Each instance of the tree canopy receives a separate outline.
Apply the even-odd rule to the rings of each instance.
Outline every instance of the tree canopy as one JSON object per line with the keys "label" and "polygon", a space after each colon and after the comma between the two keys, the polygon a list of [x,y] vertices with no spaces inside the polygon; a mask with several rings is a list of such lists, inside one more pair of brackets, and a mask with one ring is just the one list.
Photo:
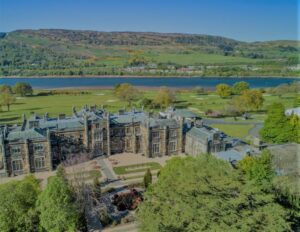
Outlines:
{"label": "tree canopy", "polygon": [[273,195],[264,192],[259,188],[244,178],[240,171],[233,169],[229,163],[217,159],[210,155],[202,155],[196,158],[175,158],[169,161],[166,166],[162,169],[157,183],[151,185],[145,194],[145,201],[140,205],[138,213],[140,230],[146,232],[165,231],[163,232],[183,231],[290,231],[290,225],[286,220],[287,214],[283,207],[278,204],[274,201]]}
{"label": "tree canopy", "polygon": [[161,108],[166,107],[167,107],[172,103],[175,101],[175,96],[174,92],[166,87],[161,87],[157,93],[153,102]]}
{"label": "tree canopy", "polygon": [[285,111],[284,106],[280,103],[273,103],[273,104],[269,106],[266,120],[265,121],[263,127],[260,131],[260,134],[265,141],[268,142],[278,143],[295,142],[297,141],[298,135],[297,127],[293,126],[293,124],[292,124],[287,116],[285,116]]}
{"label": "tree canopy", "polygon": [[7,107],[7,111],[10,111],[10,107],[14,102],[15,104],[16,98],[9,92],[6,91],[1,94],[0,95],[0,106],[2,106],[2,105]]}
{"label": "tree canopy", "polygon": [[33,176],[27,176],[24,180],[20,181],[12,181],[6,184],[0,185],[0,231],[6,232],[17,231],[15,232],[32,231],[38,231],[38,217],[35,208],[36,201],[38,197],[40,191],[39,187],[38,182]]}
{"label": "tree canopy", "polygon": [[48,182],[46,189],[41,193],[38,199],[38,210],[40,214],[40,223],[41,227],[50,232],[70,231],[71,232],[76,231],[77,222],[79,217],[78,211],[75,206],[73,197],[69,188],[63,175],[60,174],[63,172],[59,172],[56,176],[51,177]]}
{"label": "tree canopy", "polygon": [[140,93],[135,87],[130,84],[126,83],[122,83],[122,84],[116,86],[115,89],[115,93],[117,97],[121,100],[128,102],[128,105],[131,106],[132,101],[139,99]]}
{"label": "tree canopy", "polygon": [[240,81],[242,82],[237,82],[233,85],[232,90],[233,94],[237,94],[238,95],[242,94],[242,92],[249,89],[249,83],[248,83],[244,81]]}
{"label": "tree canopy", "polygon": [[229,85],[225,84],[218,84],[216,87],[216,92],[221,98],[225,98],[230,96],[231,94],[231,87]]}
{"label": "tree canopy", "polygon": [[15,84],[14,91],[15,93],[20,95],[22,96],[31,95],[33,94],[33,90],[30,84],[23,82],[19,82]]}
{"label": "tree canopy", "polygon": [[232,101],[232,105],[242,112],[251,111],[256,111],[260,109],[263,105],[264,99],[262,94],[261,91],[253,89],[254,90],[244,90],[242,93],[242,95],[234,97]]}

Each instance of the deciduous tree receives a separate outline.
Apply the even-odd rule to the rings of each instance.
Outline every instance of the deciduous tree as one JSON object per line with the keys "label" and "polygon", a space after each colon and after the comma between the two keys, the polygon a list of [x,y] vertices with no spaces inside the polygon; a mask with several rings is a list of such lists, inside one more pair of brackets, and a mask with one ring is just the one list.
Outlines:
{"label": "deciduous tree", "polygon": [[160,88],[156,95],[154,100],[154,104],[158,105],[161,108],[171,106],[169,105],[175,101],[175,95],[173,91],[165,87],[161,87],[163,88]]}
{"label": "deciduous tree", "polygon": [[14,88],[14,91],[15,93],[20,95],[22,96],[31,95],[33,94],[33,90],[31,85],[27,83],[22,82],[18,82],[18,84],[17,82]]}
{"label": "deciduous tree", "polygon": [[248,83],[244,81],[240,81],[242,82],[237,82],[233,85],[232,89],[232,93],[238,95],[242,94],[242,92],[249,89],[249,83]]}
{"label": "deciduous tree", "polygon": [[117,97],[121,100],[123,100],[127,102],[130,107],[133,101],[138,99],[140,96],[141,95],[139,91],[135,87],[130,84],[126,83],[122,83],[124,84],[117,85],[115,89],[115,93]]}
{"label": "deciduous tree", "polygon": [[79,218],[79,214],[74,202],[70,189],[62,175],[60,174],[49,178],[48,183],[46,188],[40,195],[38,199],[38,210],[40,213],[40,224],[42,228],[49,232],[68,231],[72,232],[76,230],[77,223]]}
{"label": "deciduous tree", "polygon": [[287,212],[283,207],[276,203],[271,194],[263,192],[252,183],[245,180],[239,171],[232,168],[229,163],[217,159],[210,155],[202,155],[196,158],[174,158],[168,162],[162,170],[158,180],[152,187],[147,190],[145,194],[145,201],[139,206],[138,217],[141,231],[153,232],[160,231],[168,232],[179,231],[183,232],[190,231],[290,231],[290,224],[286,222]]}
{"label": "deciduous tree", "polygon": [[281,103],[273,103],[273,104],[269,106],[266,120],[265,120],[263,128],[260,130],[260,134],[265,141],[267,142],[280,143],[284,143],[292,141],[295,137],[294,133],[295,133],[294,129],[287,116],[285,116],[284,107]]}
{"label": "deciduous tree", "polygon": [[38,182],[33,176],[27,176],[24,180],[20,181],[12,181],[6,184],[0,185],[0,231],[13,231],[20,232],[27,231],[38,232],[38,215],[35,209],[35,206],[40,190]]}
{"label": "deciduous tree", "polygon": [[230,96],[231,94],[231,87],[229,85],[225,84],[218,84],[216,87],[216,93],[222,98],[226,98]]}
{"label": "deciduous tree", "polygon": [[12,94],[12,90],[11,86],[4,84],[5,85],[1,85],[0,88],[0,93],[8,93]]}
{"label": "deciduous tree", "polygon": [[7,107],[7,111],[10,111],[10,107],[14,102],[15,104],[16,99],[11,93],[7,92],[3,92],[0,96],[0,105],[3,105]]}

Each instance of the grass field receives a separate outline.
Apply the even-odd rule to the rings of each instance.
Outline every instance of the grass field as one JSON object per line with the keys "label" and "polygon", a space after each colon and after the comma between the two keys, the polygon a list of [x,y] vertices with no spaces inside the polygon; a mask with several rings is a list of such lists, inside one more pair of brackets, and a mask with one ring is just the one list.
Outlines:
{"label": "grass field", "polygon": [[[121,108],[126,107],[129,109],[128,104],[114,96],[114,91],[105,89],[107,90],[87,90],[88,94],[78,95],[55,95],[43,96],[21,97],[17,97],[16,103],[11,106],[11,109],[8,113],[6,107],[2,106],[2,112],[0,112],[0,124],[7,124],[20,123],[23,112],[28,117],[34,112],[42,116],[47,112],[50,116],[55,117],[60,113],[64,113],[67,115],[72,115],[72,108],[74,105],[77,109],[81,109],[85,104],[90,105],[105,106],[108,111],[115,112]],[[206,95],[198,95],[192,90],[181,90],[176,92],[176,101],[173,105],[178,108],[187,108],[202,116],[208,109],[221,110],[227,105],[230,99],[221,99],[220,97],[213,93]],[[265,100],[263,110],[267,109],[268,106],[274,102],[280,102],[284,104],[286,108],[292,107],[296,94],[288,94],[288,95],[281,97],[269,95],[264,96]],[[156,90],[143,90],[143,96],[151,99],[155,98]],[[253,114],[254,122],[261,122],[265,116],[264,110],[259,114]],[[141,106],[135,103],[135,107],[141,107]],[[39,93],[35,90],[35,94]]]}
{"label": "grass field", "polygon": [[215,128],[217,128],[221,131],[225,132],[228,135],[237,138],[245,138],[248,134],[249,130],[255,126],[253,124],[239,125],[241,124],[236,125],[230,124],[212,124],[211,126]]}
{"label": "grass field", "polygon": [[146,171],[148,169],[152,170],[156,170],[161,168],[161,165],[159,163],[153,162],[150,162],[141,164],[133,165],[123,166],[115,167],[113,168],[114,172],[118,175],[123,175],[131,173],[135,173],[142,172]]}

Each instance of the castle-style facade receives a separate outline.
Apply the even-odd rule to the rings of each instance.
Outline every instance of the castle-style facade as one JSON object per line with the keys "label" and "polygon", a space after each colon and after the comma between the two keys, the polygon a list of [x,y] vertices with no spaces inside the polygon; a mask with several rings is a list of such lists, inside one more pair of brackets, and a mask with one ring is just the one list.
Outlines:
{"label": "castle-style facade", "polygon": [[161,112],[159,115],[153,116],[143,111],[139,111],[133,110],[129,112],[122,110],[115,114],[111,114],[103,109],[99,109],[95,106],[89,107],[85,106],[82,110],[78,111],[73,107],[73,114],[70,118],[61,113],[57,118],[50,118],[47,112],[42,118],[34,114],[29,120],[23,114],[23,123],[19,126],[4,126],[0,128],[0,176],[12,176],[34,172],[45,171],[51,171],[63,160],[74,154],[87,153],[93,154],[93,156],[110,155],[123,152],[136,153],[149,157],[156,157],[172,155],[183,153],[193,155],[221,151],[225,149],[225,145],[218,131],[204,127],[198,117],[191,112],[186,110],[169,108],[166,112]]}

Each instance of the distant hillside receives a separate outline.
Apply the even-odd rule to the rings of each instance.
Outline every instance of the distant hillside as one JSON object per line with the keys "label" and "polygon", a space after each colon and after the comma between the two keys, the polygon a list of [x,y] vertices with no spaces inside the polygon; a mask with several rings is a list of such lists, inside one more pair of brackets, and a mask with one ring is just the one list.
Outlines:
{"label": "distant hillside", "polygon": [[277,41],[248,43],[217,36],[172,33],[118,32],[104,32],[49,29],[39,30],[19,30],[8,33],[0,33],[0,76],[37,76],[90,75],[122,75],[179,76],[187,75],[195,76],[300,76],[298,57],[300,50],[299,41]]}

